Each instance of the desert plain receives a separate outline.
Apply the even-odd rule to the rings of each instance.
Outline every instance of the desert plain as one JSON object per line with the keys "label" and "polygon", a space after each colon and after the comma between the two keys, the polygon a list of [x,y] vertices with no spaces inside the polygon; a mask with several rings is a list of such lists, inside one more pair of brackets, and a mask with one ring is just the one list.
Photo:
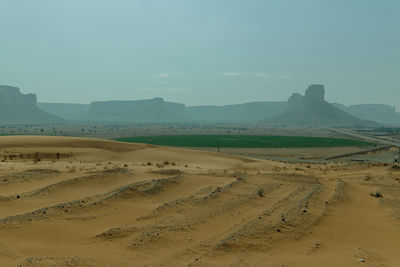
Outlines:
{"label": "desert plain", "polygon": [[133,144],[97,139],[37,136],[1,136],[0,141],[0,266],[400,266],[400,171],[393,164],[364,162],[327,162],[321,163],[273,161],[205,151],[140,144]]}

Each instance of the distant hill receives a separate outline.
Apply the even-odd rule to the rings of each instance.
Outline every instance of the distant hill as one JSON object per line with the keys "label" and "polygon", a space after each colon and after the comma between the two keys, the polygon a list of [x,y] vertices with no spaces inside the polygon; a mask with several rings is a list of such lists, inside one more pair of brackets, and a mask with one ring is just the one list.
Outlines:
{"label": "distant hill", "polygon": [[44,124],[61,123],[66,121],[52,114],[46,112],[40,109],[37,105],[37,100],[36,95],[32,94],[22,94],[19,88],[15,87],[7,86],[0,86],[0,124]]}
{"label": "distant hill", "polygon": [[287,102],[249,102],[251,103],[238,104],[234,105],[216,106],[194,106],[186,108],[186,121],[205,122],[248,122],[261,120],[269,116],[275,115],[285,110],[287,106]]}
{"label": "distant hill", "polygon": [[58,103],[40,103],[40,102],[37,104],[39,108],[47,112],[68,120],[79,121],[88,120],[88,117],[90,106],[89,104],[80,104]]}
{"label": "distant hill", "polygon": [[325,91],[323,85],[310,85],[306,91],[304,96],[296,93],[291,96],[288,101],[288,108],[283,112],[270,118],[266,119],[262,122],[269,125],[282,126],[378,126],[379,124],[375,122],[366,120],[362,120],[351,115],[329,103],[325,101]]}
{"label": "distant hill", "polygon": [[395,108],[388,105],[380,104],[363,104],[346,106],[341,104],[333,103],[334,106],[347,112],[355,117],[362,119],[368,119],[380,122],[381,123],[392,125],[400,125],[400,113],[396,112]]}
{"label": "distant hill", "polygon": [[185,120],[185,105],[177,103],[169,102],[164,101],[162,98],[153,98],[155,99],[126,101],[101,101],[93,102],[90,104],[77,104],[55,103],[40,103],[38,104],[42,109],[61,117],[69,120],[76,121],[116,122],[139,123],[157,123],[180,122]]}
{"label": "distant hill", "polygon": [[51,103],[38,103],[39,107],[48,112],[69,120],[80,121],[104,121],[145,123],[190,122],[249,122],[263,119],[268,116],[272,116],[285,110],[287,106],[287,102],[254,102],[242,104],[221,106],[196,106],[188,107],[183,104],[165,101],[161,98],[153,98],[155,99],[131,101],[109,101],[93,102],[90,104],[73,104]]}
{"label": "distant hill", "polygon": [[312,85],[305,95],[295,94],[290,97],[289,101],[273,102],[253,102],[241,104],[220,106],[187,106],[183,104],[165,101],[161,98],[131,101],[102,101],[85,104],[38,103],[39,107],[45,111],[67,120],[80,121],[115,122],[140,123],[182,123],[186,122],[211,123],[225,122],[230,123],[257,122],[262,121],[266,124],[275,125],[290,125],[294,126],[313,125],[346,126],[363,125],[368,126],[379,125],[375,121],[385,124],[394,125],[400,125],[400,113],[396,112],[394,108],[386,105],[374,104],[345,106],[340,104],[330,104],[324,100],[324,87],[320,85]]}
{"label": "distant hill", "polygon": [[163,123],[183,121],[185,114],[185,105],[177,103],[169,102],[164,101],[161,97],[148,100],[126,101],[110,101],[92,102],[89,109],[88,114],[89,119],[95,121],[131,122],[140,123],[154,123],[159,122]]}

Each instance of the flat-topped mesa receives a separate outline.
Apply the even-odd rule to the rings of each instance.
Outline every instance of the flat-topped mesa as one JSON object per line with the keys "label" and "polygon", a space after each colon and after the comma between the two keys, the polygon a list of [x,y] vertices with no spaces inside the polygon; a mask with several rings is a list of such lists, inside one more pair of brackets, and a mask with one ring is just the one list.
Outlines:
{"label": "flat-topped mesa", "polygon": [[164,99],[160,97],[146,100],[102,101],[92,102],[88,114],[90,119],[100,121],[118,121],[147,123],[184,121],[185,105],[177,103],[164,101]]}
{"label": "flat-topped mesa", "polygon": [[311,84],[305,92],[305,97],[306,101],[311,102],[318,102],[325,101],[325,92],[324,85],[318,84]]}
{"label": "flat-topped mesa", "polygon": [[4,86],[0,85],[0,124],[38,124],[57,123],[61,123],[65,121],[57,117],[41,110],[39,108],[37,105],[37,98],[35,94],[22,94],[19,88],[10,86]]}
{"label": "flat-topped mesa", "polygon": [[37,98],[35,94],[23,94],[21,93],[19,88],[10,86],[4,86],[0,85],[0,110],[20,109],[27,110],[37,109]]}

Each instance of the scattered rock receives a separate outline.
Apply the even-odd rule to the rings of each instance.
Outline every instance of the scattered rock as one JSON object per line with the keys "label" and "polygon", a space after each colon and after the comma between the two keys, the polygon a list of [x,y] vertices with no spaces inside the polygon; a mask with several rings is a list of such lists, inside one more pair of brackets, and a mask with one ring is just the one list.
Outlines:
{"label": "scattered rock", "polygon": [[400,166],[398,165],[393,165],[391,168],[391,169],[396,170],[400,170]]}

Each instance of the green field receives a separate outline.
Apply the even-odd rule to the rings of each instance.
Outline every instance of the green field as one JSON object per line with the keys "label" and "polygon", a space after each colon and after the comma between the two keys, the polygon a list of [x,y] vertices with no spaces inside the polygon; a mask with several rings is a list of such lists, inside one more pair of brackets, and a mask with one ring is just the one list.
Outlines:
{"label": "green field", "polygon": [[310,137],[292,136],[274,136],[240,135],[166,135],[164,136],[146,136],[138,137],[116,138],[116,141],[136,143],[144,143],[163,146],[197,147],[215,147],[246,148],[275,148],[280,147],[284,148],[307,147],[333,147],[356,146],[367,146],[372,145],[372,143],[347,139]]}

